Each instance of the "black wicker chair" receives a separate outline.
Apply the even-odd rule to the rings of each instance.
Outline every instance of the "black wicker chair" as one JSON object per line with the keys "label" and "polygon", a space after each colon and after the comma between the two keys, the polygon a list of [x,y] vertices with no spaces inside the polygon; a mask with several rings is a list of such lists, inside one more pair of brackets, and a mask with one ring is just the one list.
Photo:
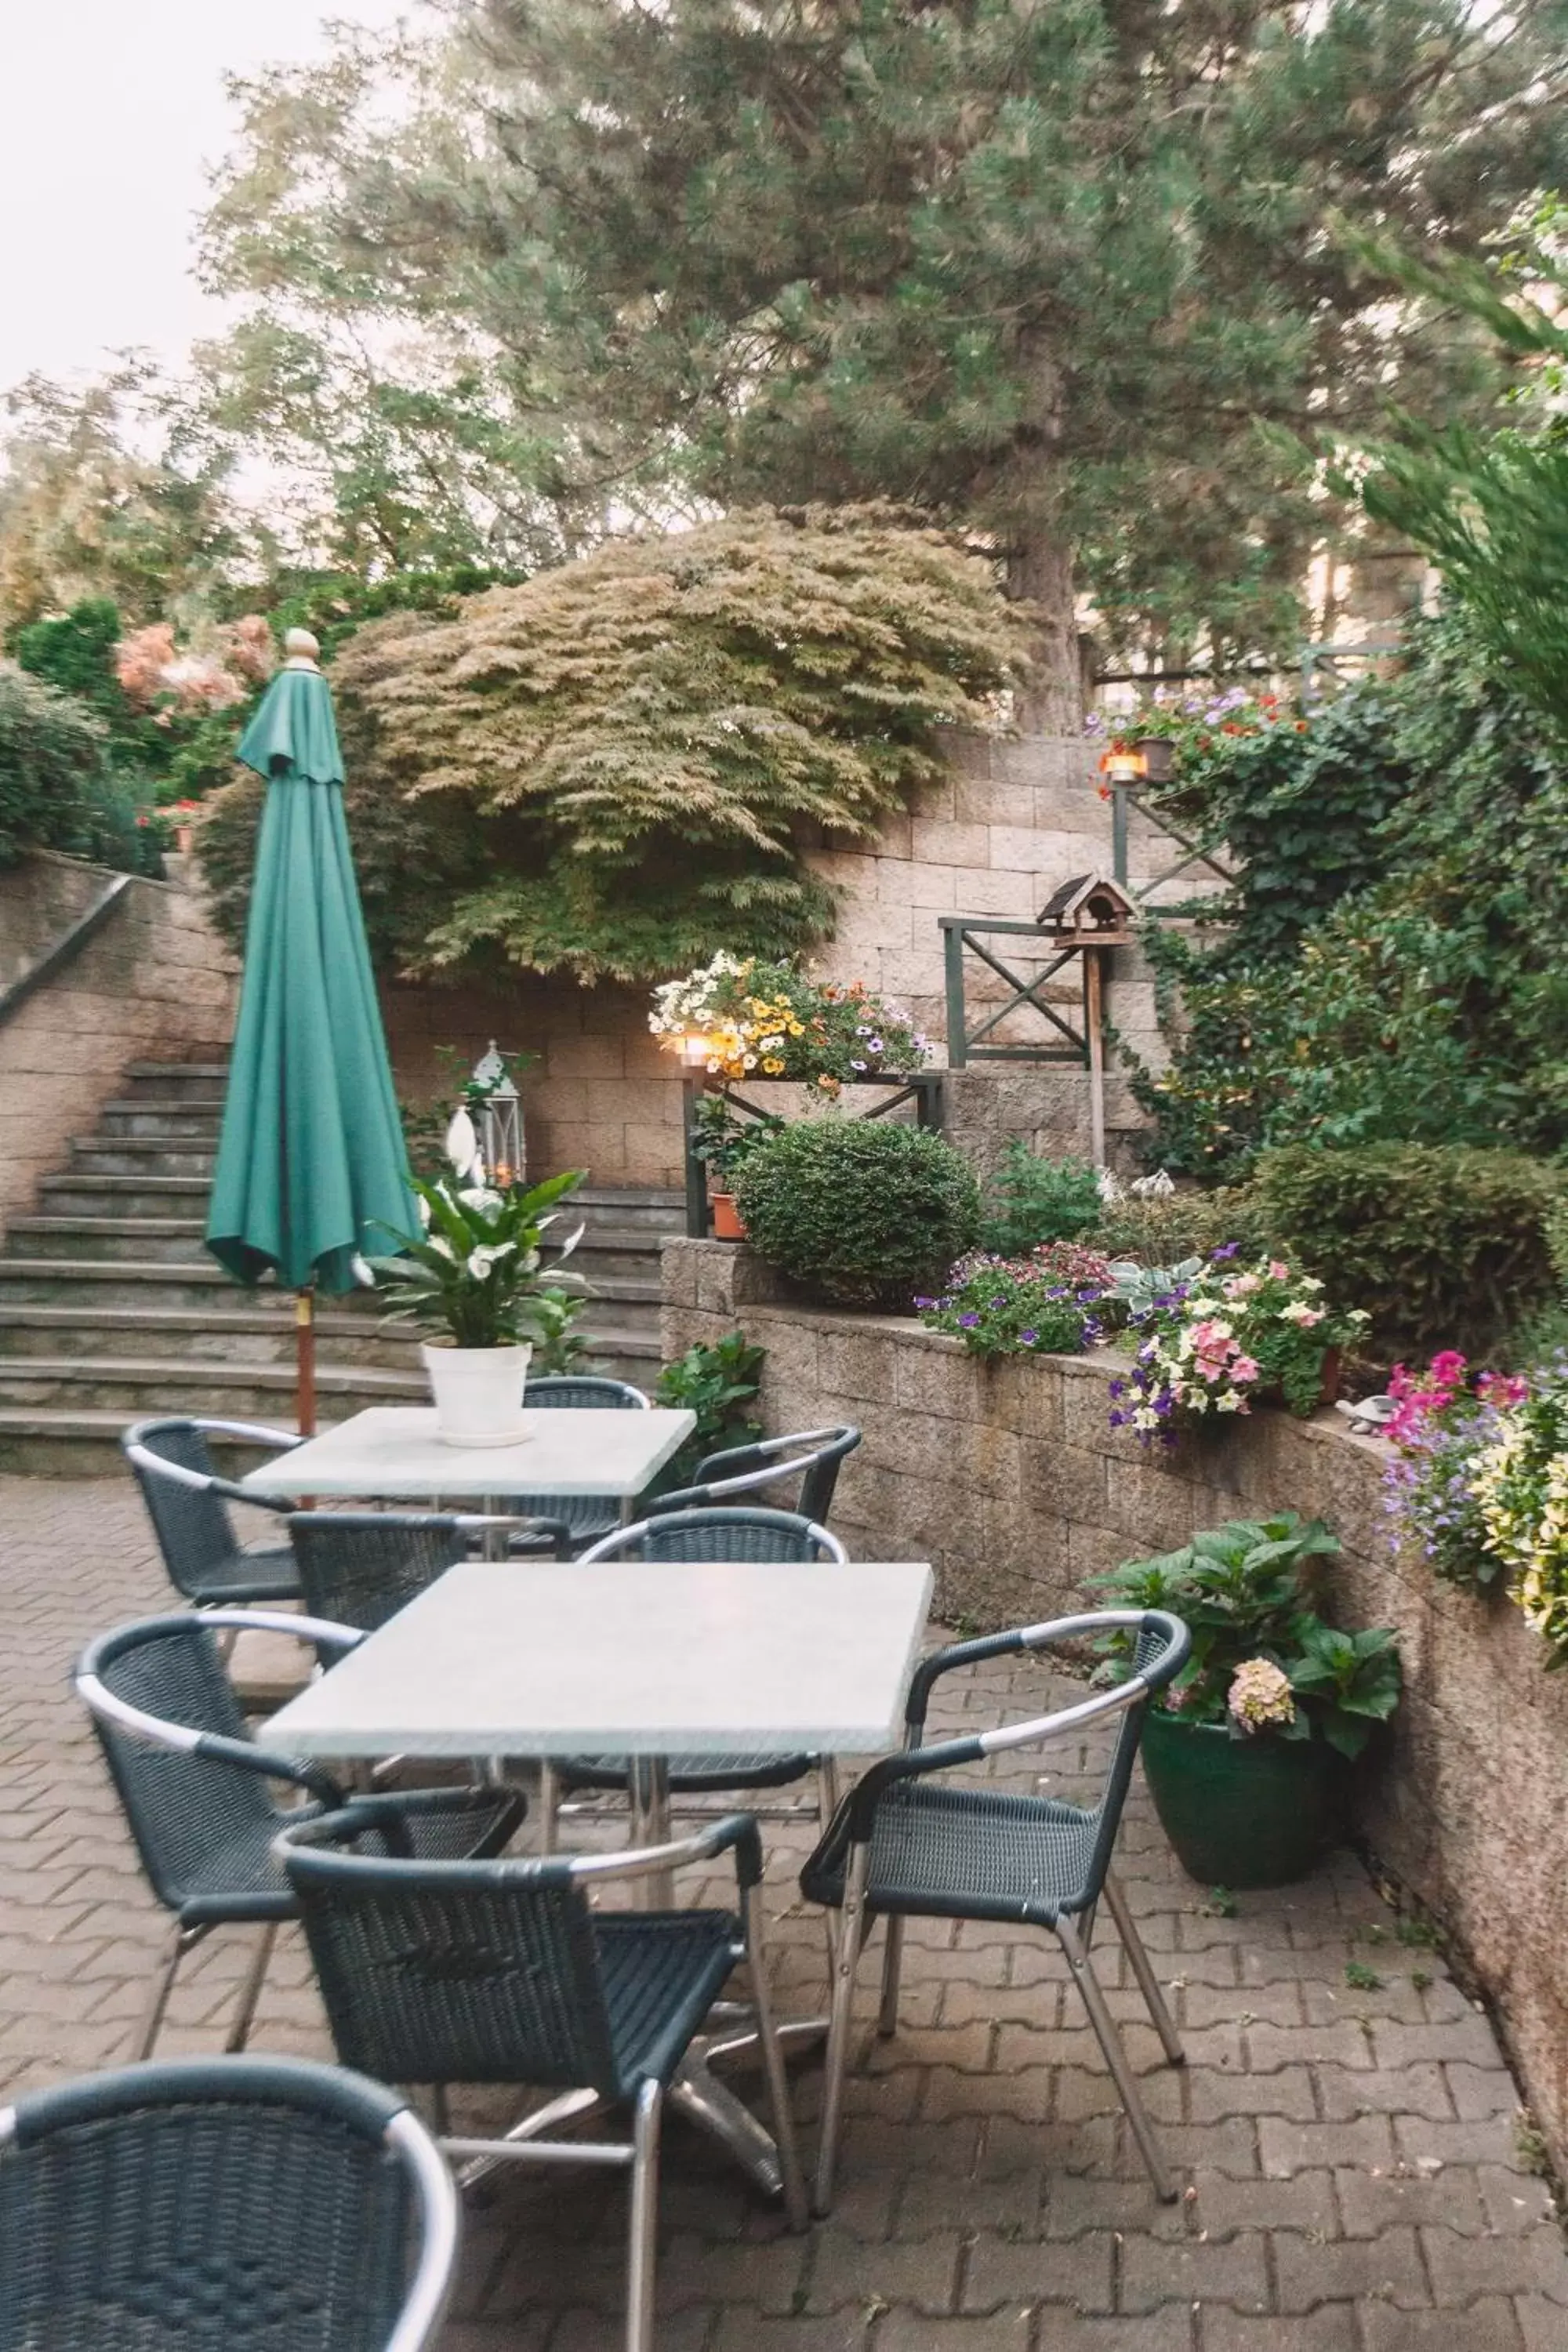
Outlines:
{"label": "black wicker chair", "polygon": [[[279,1834],[277,1852],[297,1897],[339,2056],[344,2063],[412,2084],[499,2084],[545,2089],[556,2095],[500,2141],[442,2135],[450,2158],[628,2166],[632,2174],[626,2352],[648,2352],[652,2343],[658,2142],[663,2105],[690,2045],[737,1962],[748,1962],[784,2196],[793,2226],[805,2226],[805,2202],[763,1948],[761,1839],[750,1816],[732,1816],[686,1840],[637,1853],[434,1864],[365,1853],[366,1834],[379,1832],[390,1845],[409,1820],[378,1798],[358,1800],[338,1814],[289,1823]],[[725,1850],[733,1853],[740,1910],[610,1911],[592,1905],[589,1889],[711,1859]],[[630,2140],[562,2138],[557,2126],[607,2108],[632,2110]]]}
{"label": "black wicker chair", "polygon": [[24,2098],[0,2113],[0,2352],[423,2352],[435,2342],[447,2305],[459,2242],[459,2205],[452,2177],[426,2129],[396,2095],[342,2070],[285,2059],[233,2058],[134,2066],[79,2080]]}
{"label": "black wicker chair", "polygon": [[[289,1527],[306,1606],[312,1614],[365,1632],[376,1630],[458,1562],[470,1556],[475,1538],[495,1529],[517,1528],[517,1520],[489,1516],[380,1512],[292,1512]],[[537,1553],[566,1552],[570,1538],[563,1521],[530,1523],[528,1537],[510,1538],[519,1549],[526,1540]]]}
{"label": "black wicker chair", "polygon": [[[579,1564],[629,1556],[648,1560],[742,1562],[847,1562],[843,1544],[825,1528],[796,1514],[753,1507],[731,1507],[663,1512],[616,1530],[579,1556]],[[669,1759],[668,1786],[671,1796],[779,1789],[818,1772],[818,1816],[825,1827],[837,1802],[835,1759],[799,1753],[761,1759],[747,1756]],[[561,1794],[583,1790],[630,1792],[631,1776],[627,1759],[608,1756],[562,1758],[544,1767],[541,1776],[542,1849],[552,1852],[557,1840]]]}
{"label": "black wicker chair", "polygon": [[[574,1374],[545,1376],[526,1381],[524,1392],[525,1410],[557,1409],[649,1411],[649,1397],[631,1383],[603,1376]],[[564,1522],[569,1531],[568,1551],[579,1551],[621,1524],[617,1505],[602,1496],[524,1496],[506,1498],[505,1507],[522,1516]]]}
{"label": "black wicker chair", "polygon": [[[1181,2046],[1136,1927],[1109,1868],[1149,1696],[1173,1680],[1191,1649],[1187,1628],[1166,1612],[1115,1611],[1079,1615],[953,1645],[923,1662],[913,1677],[906,1711],[907,1749],[875,1764],[845,1801],[801,1875],[807,1898],[841,1911],[815,2200],[819,2213],[831,2202],[850,2037],[855,1979],[869,1920],[881,1914],[888,1921],[879,2031],[896,2031],[902,1921],[908,1916],[988,1921],[1054,1930],[1085,2002],[1158,2196],[1168,2201],[1175,2193],[1089,1956],[1097,1906],[1102,1892],[1156,2030],[1172,2063],[1183,2063]],[[931,1689],[940,1676],[961,1666],[1120,1630],[1138,1634],[1131,1677],[1042,1717],[928,1747],[921,1745]],[[932,1778],[1001,1753],[1058,1738],[1119,1710],[1122,1719],[1105,1783],[1092,1808]]]}
{"label": "black wicker chair", "polygon": [[[75,1689],[89,1711],[146,1877],[171,1918],[163,1960],[151,1989],[135,2053],[144,2060],[153,2052],[182,1958],[217,1925],[257,1925],[262,1932],[227,2040],[230,2052],[245,2046],[278,1924],[296,1916],[294,1901],[271,1850],[279,1824],[294,1817],[278,1804],[268,1784],[279,1780],[300,1791],[310,1811],[342,1806],[345,1792],[327,1773],[253,1743],[213,1635],[215,1630],[258,1630],[289,1634],[331,1654],[352,1648],[364,1636],[353,1628],[292,1614],[227,1610],[140,1621],[100,1636],[87,1647],[75,1670]],[[489,1854],[503,1847],[524,1815],[524,1801],[515,1793],[451,1790],[418,1813],[425,1850],[446,1855]]]}
{"label": "black wicker chair", "polygon": [[799,1482],[789,1507],[807,1519],[825,1525],[828,1519],[841,1463],[862,1441],[859,1428],[845,1423],[783,1436],[717,1453],[700,1462],[691,1485],[656,1496],[658,1514],[708,1507],[792,1480]]}
{"label": "black wicker chair", "polygon": [[177,1590],[196,1607],[252,1604],[300,1598],[300,1584],[293,1553],[288,1543],[247,1550],[242,1546],[226,1506],[230,1500],[285,1514],[289,1506],[250,1496],[215,1472],[207,1443],[208,1434],[226,1435],[253,1445],[283,1452],[303,1442],[295,1434],[258,1425],[209,1419],[172,1418],[142,1421],[126,1429],[120,1443],[143,1496],[167,1571]]}

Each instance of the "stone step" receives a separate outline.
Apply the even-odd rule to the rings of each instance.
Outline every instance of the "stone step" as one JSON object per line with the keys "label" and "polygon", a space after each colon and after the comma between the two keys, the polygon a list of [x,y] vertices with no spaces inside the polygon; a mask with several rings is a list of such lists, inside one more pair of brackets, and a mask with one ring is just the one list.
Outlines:
{"label": "stone step", "polygon": [[[5,1359],[0,1365],[0,1405],[20,1409],[115,1411],[128,1420],[160,1413],[189,1413],[264,1422],[292,1403],[296,1377],[293,1363],[231,1364],[195,1359],[148,1357],[90,1359],[57,1356]],[[381,1370],[321,1361],[317,1370],[318,1394],[332,1400],[337,1420],[374,1404],[419,1403],[427,1401],[428,1385],[421,1370]]]}
{"label": "stone step", "polygon": [[[156,1408],[151,1405],[133,1413],[89,1409],[41,1409],[0,1403],[0,1470],[30,1475],[82,1478],[123,1475],[125,1466],[120,1445],[121,1434],[132,1421],[148,1417]],[[263,1458],[262,1449],[224,1448],[219,1459],[226,1473],[233,1475]],[[263,1418],[265,1425],[292,1432],[296,1422],[290,1410],[270,1410]],[[347,1415],[336,1411],[320,1421],[322,1428]]]}
{"label": "stone step", "polygon": [[111,1143],[129,1136],[178,1142],[216,1143],[221,1120],[221,1105],[157,1097],[133,1098],[108,1102],[100,1107],[97,1140]]}
{"label": "stone step", "polygon": [[38,1187],[38,1213],[50,1216],[113,1217],[205,1216],[211,1188],[207,1178],[174,1176],[72,1176],[68,1174],[47,1177]]}
{"label": "stone step", "polygon": [[227,1059],[215,1056],[203,1061],[173,1064],[142,1059],[129,1064],[123,1075],[133,1090],[163,1097],[175,1095],[187,1099],[194,1093],[216,1093],[220,1097],[226,1086],[228,1072]]}
{"label": "stone step", "polygon": [[100,1307],[204,1307],[238,1299],[263,1308],[272,1302],[275,1313],[292,1316],[292,1295],[268,1283],[243,1292],[215,1261],[175,1263],[89,1257],[10,1256],[0,1253],[0,1318],[16,1304],[55,1305],[79,1295],[89,1312]]}
{"label": "stone step", "polygon": [[[244,1364],[294,1362],[296,1346],[294,1316],[273,1309],[228,1308],[106,1307],[75,1298],[57,1305],[5,1305],[0,1311],[0,1366],[33,1358],[111,1359],[128,1355]],[[394,1370],[418,1370],[416,1338],[407,1326],[321,1309],[316,1318],[318,1347],[333,1363]]]}
{"label": "stone step", "polygon": [[205,1143],[195,1140],[183,1143],[154,1138],[127,1136],[110,1139],[88,1137],[71,1139],[70,1174],[130,1175],[170,1175],[205,1178],[210,1181],[216,1159],[216,1136]]}
{"label": "stone step", "polygon": [[5,1254],[29,1259],[59,1259],[76,1263],[85,1258],[171,1264],[212,1263],[205,1249],[205,1225],[200,1220],[169,1217],[71,1216],[48,1214],[13,1218],[7,1232]]}

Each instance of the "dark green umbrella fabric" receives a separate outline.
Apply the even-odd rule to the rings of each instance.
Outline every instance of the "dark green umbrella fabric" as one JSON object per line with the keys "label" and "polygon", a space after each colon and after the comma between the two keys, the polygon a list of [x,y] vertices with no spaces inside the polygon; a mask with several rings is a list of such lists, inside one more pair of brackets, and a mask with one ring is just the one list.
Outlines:
{"label": "dark green umbrella fabric", "polygon": [[328,685],[312,664],[280,670],[240,742],[237,758],[268,779],[248,919],[240,1001],[206,1233],[207,1247],[232,1274],[249,1285],[271,1269],[285,1286],[341,1292],[353,1286],[355,1254],[389,1247],[383,1227],[416,1232],[417,1219],[343,815],[342,761]]}

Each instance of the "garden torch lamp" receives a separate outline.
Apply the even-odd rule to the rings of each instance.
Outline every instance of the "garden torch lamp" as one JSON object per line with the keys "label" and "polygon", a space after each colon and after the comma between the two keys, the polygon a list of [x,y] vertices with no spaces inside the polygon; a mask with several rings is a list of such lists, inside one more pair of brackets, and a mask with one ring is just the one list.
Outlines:
{"label": "garden torch lamp", "polygon": [[1142,780],[1148,773],[1148,761],[1143,752],[1138,750],[1114,746],[1106,752],[1101,764],[1105,772],[1113,783],[1131,784]]}
{"label": "garden torch lamp", "polygon": [[712,1040],[707,1033],[699,1031],[688,1031],[681,1034],[679,1044],[680,1054],[685,1064],[693,1069],[705,1068],[713,1053]]}
{"label": "garden torch lamp", "polygon": [[519,1093],[508,1073],[502,1057],[492,1039],[488,1051],[476,1066],[470,1079],[481,1156],[491,1183],[503,1190],[522,1179],[525,1158]]}

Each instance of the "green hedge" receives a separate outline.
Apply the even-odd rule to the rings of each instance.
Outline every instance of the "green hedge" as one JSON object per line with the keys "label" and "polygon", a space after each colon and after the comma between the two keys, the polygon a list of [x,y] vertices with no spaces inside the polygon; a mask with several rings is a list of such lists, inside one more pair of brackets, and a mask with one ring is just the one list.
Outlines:
{"label": "green hedge", "polygon": [[975,1243],[982,1206],[974,1172],[962,1154],[934,1133],[903,1125],[844,1118],[805,1121],[787,1127],[749,1153],[734,1179],[735,1196],[752,1244],[764,1259],[818,1297],[837,1304],[907,1308],[916,1292],[938,1286],[955,1259]]}
{"label": "green hedge", "polygon": [[1484,1360],[1504,1343],[1510,1329],[1552,1297],[1555,1285],[1548,1229],[1561,1213],[1568,1174],[1552,1161],[1510,1152],[1460,1146],[1386,1143],[1337,1150],[1296,1146],[1266,1154],[1259,1162],[1254,1190],[1275,1240],[1330,1286],[1336,1302],[1365,1307],[1373,1317],[1369,1349],[1379,1362],[1424,1360],[1441,1348],[1457,1348],[1474,1360]]}

